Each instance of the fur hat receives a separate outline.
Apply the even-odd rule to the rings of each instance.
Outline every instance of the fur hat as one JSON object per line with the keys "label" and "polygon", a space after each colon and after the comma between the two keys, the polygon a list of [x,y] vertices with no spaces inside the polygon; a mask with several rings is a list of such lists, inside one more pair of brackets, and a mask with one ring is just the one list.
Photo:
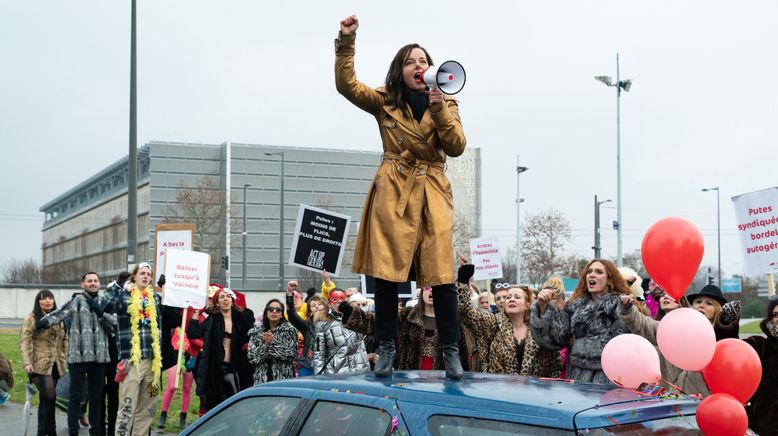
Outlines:
{"label": "fur hat", "polygon": [[628,267],[621,267],[617,269],[629,286],[630,290],[635,297],[641,300],[645,299],[644,298],[644,293],[642,287],[641,288],[642,281],[641,277],[632,268]]}

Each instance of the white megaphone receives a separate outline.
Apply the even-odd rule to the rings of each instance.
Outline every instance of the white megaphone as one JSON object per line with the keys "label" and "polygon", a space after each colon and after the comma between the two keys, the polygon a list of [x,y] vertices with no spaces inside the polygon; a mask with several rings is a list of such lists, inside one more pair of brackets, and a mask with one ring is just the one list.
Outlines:
{"label": "white megaphone", "polygon": [[425,83],[429,88],[438,88],[444,93],[450,95],[456,94],[463,89],[466,79],[465,71],[462,65],[458,61],[450,60],[441,64],[439,67],[431,66],[419,75],[418,80]]}

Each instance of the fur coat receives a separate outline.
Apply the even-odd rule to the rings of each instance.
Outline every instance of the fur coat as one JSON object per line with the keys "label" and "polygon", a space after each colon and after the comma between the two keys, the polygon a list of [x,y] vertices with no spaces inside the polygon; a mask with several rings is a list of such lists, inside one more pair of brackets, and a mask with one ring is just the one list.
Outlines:
{"label": "fur coat", "polygon": [[760,435],[778,435],[778,337],[771,333],[764,322],[760,326],[767,337],[753,336],[745,339],[755,350],[760,358],[762,366],[762,377],[759,385],[746,408],[749,420],[749,427]]}
{"label": "fur coat", "polygon": [[468,286],[460,284],[458,291],[458,300],[461,323],[472,332],[481,348],[479,354],[483,371],[493,373],[516,374],[524,376],[551,377],[556,378],[560,376],[561,367],[560,351],[540,348],[533,338],[528,325],[522,362],[518,362],[516,342],[513,331],[513,326],[509,318],[502,311],[495,314],[473,307]]}
{"label": "fur coat", "polygon": [[51,375],[55,364],[59,377],[65,375],[67,350],[67,335],[64,325],[58,324],[46,329],[39,330],[35,328],[36,321],[34,313],[30,313],[24,320],[22,325],[20,345],[21,350],[22,366],[32,365],[34,374]]}
{"label": "fur coat", "polygon": [[249,337],[248,358],[250,363],[255,366],[253,379],[255,385],[268,382],[268,367],[272,373],[272,380],[280,380],[295,377],[295,360],[297,356],[298,342],[297,331],[290,322],[284,321],[271,330],[273,338],[267,346],[262,338],[265,329],[263,325],[251,329],[248,333]]}
{"label": "fur coat", "polygon": [[[424,308],[424,303],[420,301],[416,306],[402,308],[398,314],[398,326],[396,370],[416,370],[420,368],[425,330],[423,318]],[[362,311],[357,305],[352,305],[352,315],[347,319],[346,327],[352,330],[368,336],[374,336],[375,314]],[[431,346],[435,351],[432,357],[434,370],[442,370],[446,368],[442,359],[442,346],[439,340],[437,330],[434,335],[425,339],[431,341]],[[459,345],[460,362],[467,371],[468,357],[467,348],[464,339],[460,339]]]}
{"label": "fur coat", "polygon": [[618,295],[614,293],[607,293],[594,300],[587,294],[566,303],[562,310],[557,310],[554,304],[548,304],[544,313],[540,315],[537,301],[532,304],[531,309],[530,327],[533,337],[541,347],[551,350],[558,350],[572,343],[568,360],[567,377],[577,381],[610,384],[609,380],[602,369],[601,360],[602,349],[614,337],[629,331],[617,313],[620,303]]}

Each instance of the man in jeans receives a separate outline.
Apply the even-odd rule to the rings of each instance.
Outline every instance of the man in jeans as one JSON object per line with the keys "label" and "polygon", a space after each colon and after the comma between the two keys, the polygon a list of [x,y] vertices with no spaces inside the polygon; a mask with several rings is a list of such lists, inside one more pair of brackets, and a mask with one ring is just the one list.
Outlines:
{"label": "man in jeans", "polygon": [[90,426],[90,435],[100,435],[100,411],[103,406],[102,399],[103,381],[105,364],[110,361],[108,337],[112,329],[113,321],[110,314],[104,314],[98,292],[100,288],[100,279],[97,273],[89,271],[83,275],[80,284],[83,291],[75,294],[71,300],[57,310],[43,317],[36,325],[36,329],[45,329],[62,322],[68,317],[72,320],[68,336],[68,352],[67,361],[70,380],[69,400],[67,413],[68,417],[68,430],[70,435],[77,435],[79,431],[80,399],[85,378],[88,377],[87,390],[89,405],[88,417]]}

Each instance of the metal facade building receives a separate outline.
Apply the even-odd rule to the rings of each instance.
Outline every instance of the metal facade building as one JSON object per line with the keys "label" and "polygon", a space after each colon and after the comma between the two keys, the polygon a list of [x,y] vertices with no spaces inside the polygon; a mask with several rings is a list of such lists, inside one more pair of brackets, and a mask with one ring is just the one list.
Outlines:
{"label": "metal facade building", "polygon": [[[366,192],[381,160],[381,153],[375,152],[230,143],[208,144],[150,142],[139,150],[138,181],[138,260],[153,259],[153,226],[171,218],[171,210],[180,207],[177,197],[182,187],[193,187],[208,177],[222,196],[223,204],[210,206],[219,213],[219,226],[208,231],[219,240],[210,251],[212,258],[212,277],[222,282],[226,281],[220,257],[226,253],[225,223],[230,222],[230,285],[235,289],[274,290],[278,288],[279,253],[280,153],[284,155],[284,259],[287,259],[299,205],[308,204],[352,216],[352,221],[341,277],[335,279],[340,287],[358,285],[359,278],[350,272],[353,249]],[[125,269],[126,260],[127,157],[119,161],[41,207],[45,215],[42,244],[44,276],[73,278],[88,270],[97,271],[109,279]],[[460,158],[449,159],[447,173],[452,184],[457,212],[471,223],[473,236],[480,234],[480,149],[470,147]],[[246,195],[246,282],[243,283],[242,233],[244,184]],[[296,278],[307,274],[294,267],[286,266],[285,279]]]}

